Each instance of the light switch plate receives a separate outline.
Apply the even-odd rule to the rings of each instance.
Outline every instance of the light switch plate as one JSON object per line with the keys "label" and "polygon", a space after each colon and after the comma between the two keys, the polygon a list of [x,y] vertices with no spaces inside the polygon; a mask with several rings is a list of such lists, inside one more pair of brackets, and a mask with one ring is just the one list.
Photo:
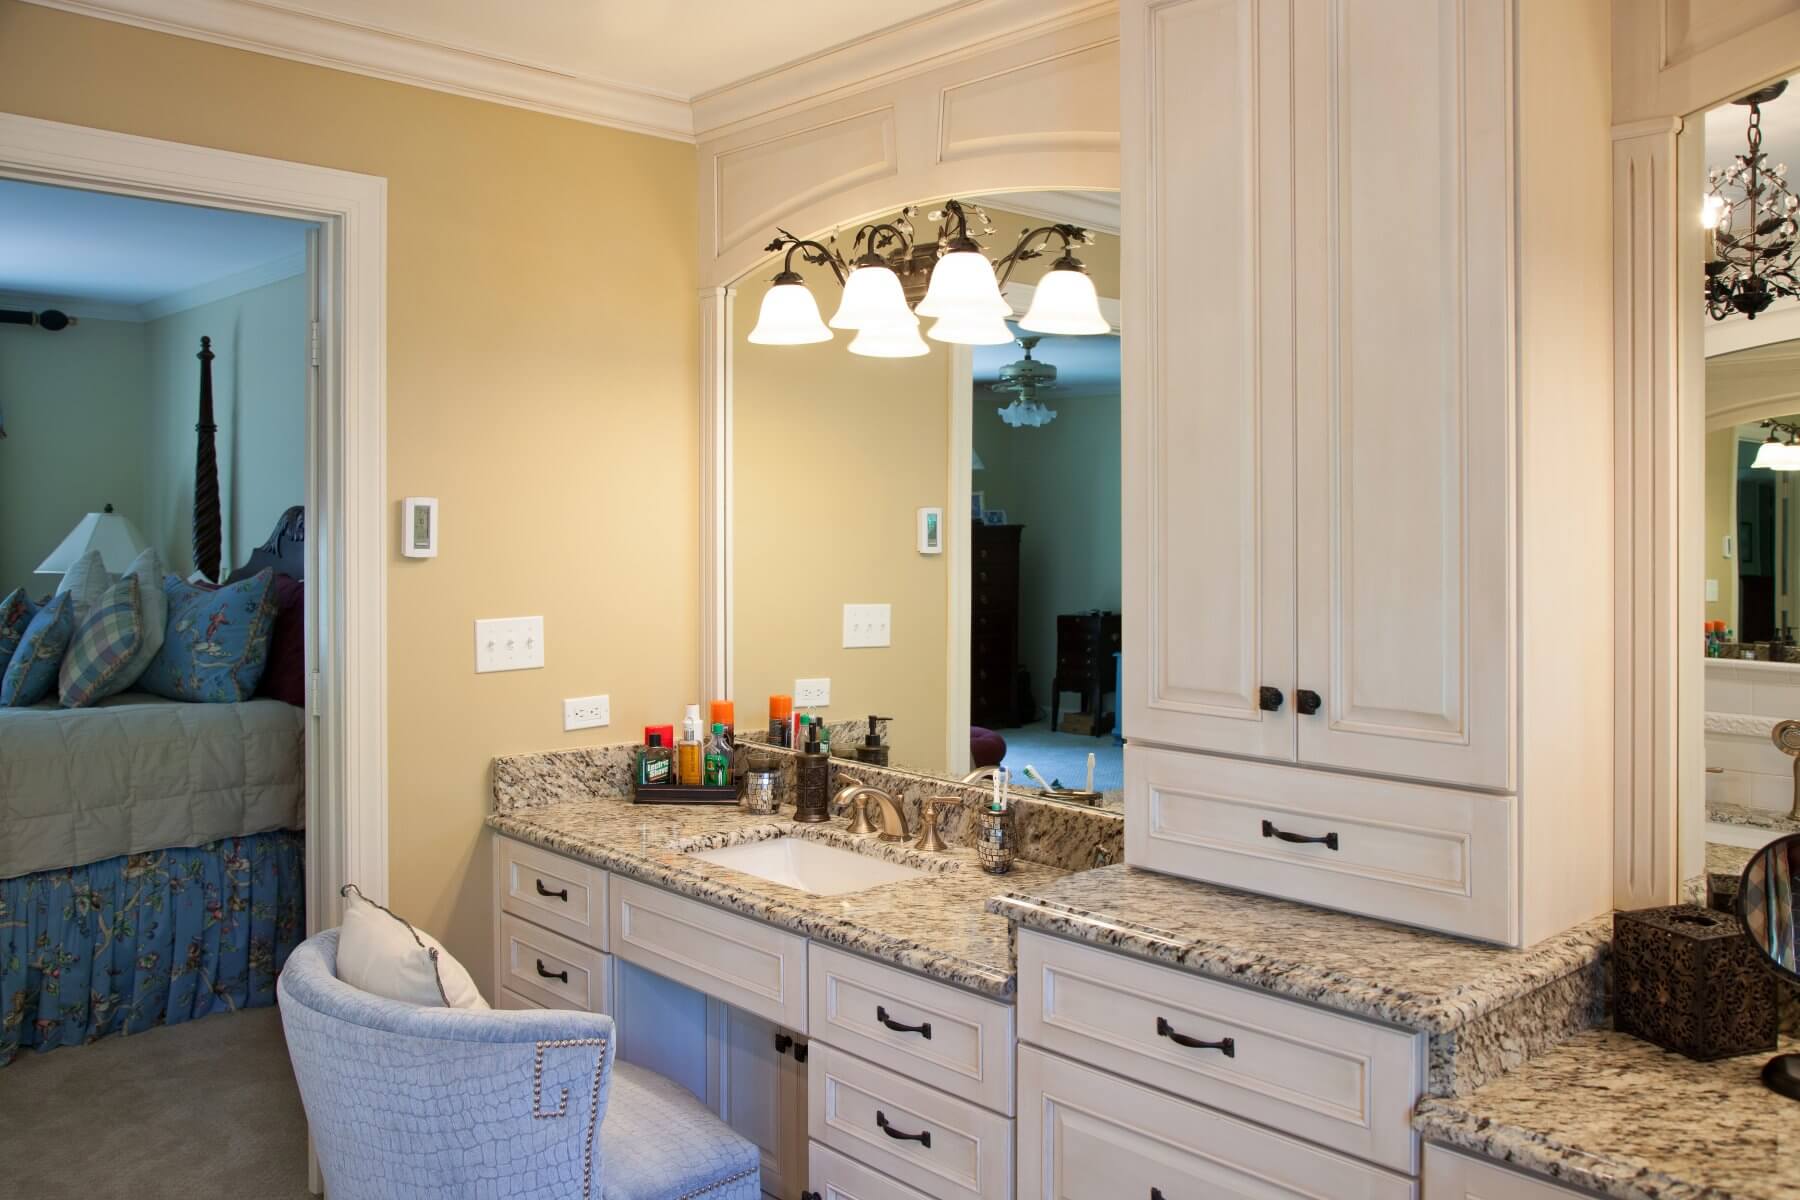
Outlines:
{"label": "light switch plate", "polygon": [[794,684],[793,702],[797,707],[812,708],[828,706],[830,702],[830,678],[812,678],[810,679],[797,679]]}
{"label": "light switch plate", "polygon": [[849,648],[887,647],[891,645],[891,604],[846,604],[843,608],[843,632],[842,647]]}
{"label": "light switch plate", "polygon": [[1718,602],[1720,594],[1720,588],[1718,579],[1707,579],[1705,583],[1705,600],[1710,603]]}
{"label": "light switch plate", "polygon": [[476,673],[542,668],[545,662],[543,617],[539,616],[516,618],[476,620],[475,627]]}
{"label": "light switch plate", "polygon": [[571,731],[606,726],[610,724],[610,698],[607,694],[577,698],[564,699],[564,730]]}

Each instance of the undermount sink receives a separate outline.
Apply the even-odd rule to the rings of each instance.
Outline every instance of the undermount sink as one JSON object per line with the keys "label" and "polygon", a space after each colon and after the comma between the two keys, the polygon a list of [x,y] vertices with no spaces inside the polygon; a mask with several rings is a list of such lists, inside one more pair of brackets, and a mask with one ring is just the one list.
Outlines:
{"label": "undermount sink", "polygon": [[822,896],[845,894],[899,881],[927,876],[927,871],[808,839],[784,836],[711,850],[691,852],[693,857],[794,889]]}

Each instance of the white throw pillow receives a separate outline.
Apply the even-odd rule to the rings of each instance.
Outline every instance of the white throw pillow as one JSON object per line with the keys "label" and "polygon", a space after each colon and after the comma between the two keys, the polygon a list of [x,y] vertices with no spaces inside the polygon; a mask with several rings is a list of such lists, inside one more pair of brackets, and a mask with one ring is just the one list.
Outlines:
{"label": "white throw pillow", "polygon": [[100,693],[101,697],[117,694],[134,686],[161,648],[165,639],[168,613],[168,598],[163,586],[164,566],[155,548],[148,548],[134,559],[121,578],[135,575],[139,584],[140,617],[142,626],[140,646],[131,659]]}
{"label": "white throw pillow", "polygon": [[363,991],[389,999],[421,1006],[479,1009],[489,1008],[466,970],[437,941],[388,910],[365,899],[353,884],[342,889],[346,902],[339,936],[336,973],[340,980]]}
{"label": "white throw pillow", "polygon": [[84,623],[90,611],[115,580],[106,570],[98,550],[89,550],[64,575],[55,590],[55,594],[71,593],[76,627]]}

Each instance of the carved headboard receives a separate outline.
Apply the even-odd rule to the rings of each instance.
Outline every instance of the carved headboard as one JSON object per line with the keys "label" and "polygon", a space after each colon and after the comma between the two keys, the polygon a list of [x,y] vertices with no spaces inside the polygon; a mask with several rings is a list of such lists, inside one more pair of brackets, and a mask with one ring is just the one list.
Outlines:
{"label": "carved headboard", "polygon": [[287,509],[278,520],[267,541],[250,555],[246,562],[232,571],[226,582],[232,582],[249,577],[267,567],[302,582],[305,574],[305,509],[297,504]]}

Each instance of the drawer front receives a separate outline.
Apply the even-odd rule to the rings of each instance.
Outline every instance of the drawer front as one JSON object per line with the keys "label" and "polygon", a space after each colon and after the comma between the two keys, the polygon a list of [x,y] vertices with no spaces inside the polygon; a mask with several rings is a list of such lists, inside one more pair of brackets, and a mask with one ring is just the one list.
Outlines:
{"label": "drawer front", "polygon": [[493,1007],[499,1010],[542,1010],[544,1006],[504,987],[500,987],[498,991]]}
{"label": "drawer front", "polygon": [[1423,1184],[1428,1200],[1571,1200],[1596,1194],[1568,1188],[1539,1177],[1514,1170],[1435,1145],[1428,1145],[1425,1150]]}
{"label": "drawer front", "polygon": [[1350,1159],[1028,1047],[1019,1048],[1019,1200],[1116,1200],[1160,1195],[1172,1200],[1203,1196],[1209,1200],[1323,1200],[1418,1200],[1415,1181]]}
{"label": "drawer front", "polygon": [[606,873],[600,869],[509,838],[496,837],[495,848],[501,909],[536,924],[600,950],[607,950]]}
{"label": "drawer front", "polygon": [[[1474,793],[1133,745],[1126,747],[1126,861],[1131,865],[1480,939],[1517,944],[1515,797]],[[1288,841],[1279,835],[1318,840]]]}
{"label": "drawer front", "polygon": [[1014,1095],[1011,1056],[1014,1008],[814,943],[809,949],[809,1036],[1008,1116],[1013,1114]]}
{"label": "drawer front", "polygon": [[807,1200],[931,1200],[926,1195],[902,1184],[817,1142],[809,1142],[808,1173],[808,1189],[802,1194]]}
{"label": "drawer front", "polygon": [[500,914],[500,960],[496,965],[496,985],[546,1008],[610,1012],[611,965],[609,956],[575,941],[523,921],[509,913]]}
{"label": "drawer front", "polygon": [[808,1062],[808,1132],[812,1139],[940,1200],[1012,1200],[1013,1121],[855,1057],[822,1042],[813,1042]]}
{"label": "drawer front", "polygon": [[610,945],[617,956],[803,1034],[807,1033],[806,942],[802,937],[633,880],[614,878],[610,885]]}
{"label": "drawer front", "polygon": [[[1410,1126],[1411,1110],[1422,1089],[1425,1036],[1393,1029],[1029,931],[1019,931],[1020,1040],[1410,1174],[1417,1171],[1417,1139]],[[1210,1047],[1185,1045],[1177,1038],[1216,1044]]]}

